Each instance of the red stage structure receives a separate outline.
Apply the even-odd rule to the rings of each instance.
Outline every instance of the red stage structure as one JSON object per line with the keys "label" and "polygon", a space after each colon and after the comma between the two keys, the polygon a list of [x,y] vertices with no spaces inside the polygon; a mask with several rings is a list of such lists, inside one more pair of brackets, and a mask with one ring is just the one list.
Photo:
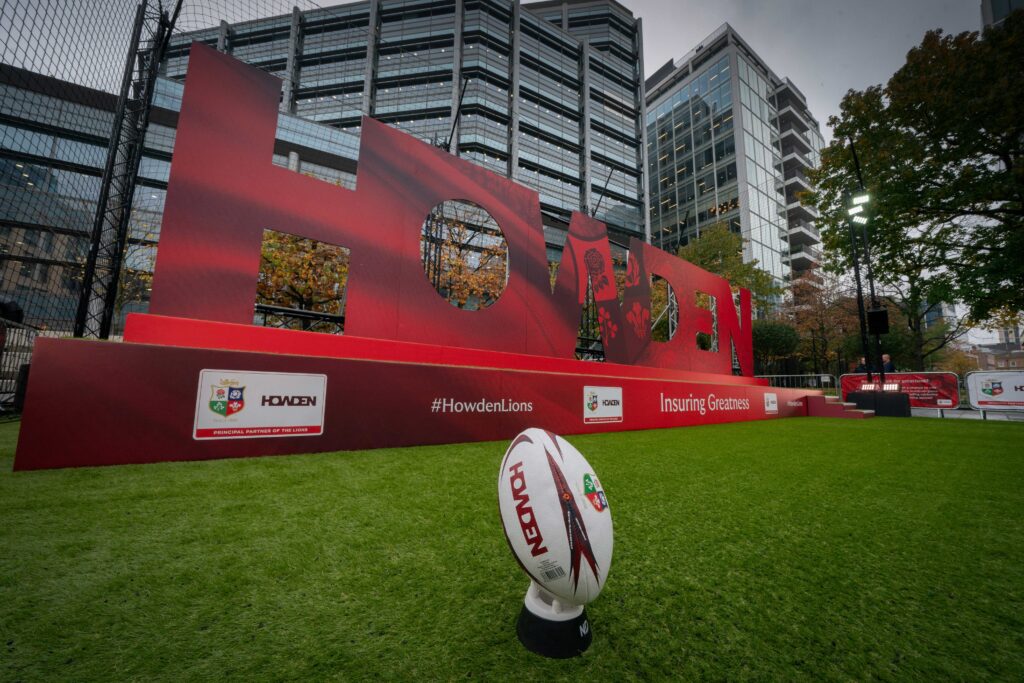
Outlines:
{"label": "red stage structure", "polygon": [[[271,164],[281,80],[196,42],[192,47],[167,196],[149,314],[129,316],[123,344],[64,339],[38,340],[14,468],[21,469],[217,458],[511,438],[525,427],[538,426],[561,434],[650,428],[807,415],[807,390],[773,389],[753,376],[749,292],[742,290],[738,311],[728,282],[639,240],[630,243],[626,288],[619,303],[605,226],[591,217],[574,213],[554,289],[550,283],[537,193],[368,118],[363,119],[356,191],[336,187]],[[267,228],[348,248],[351,252],[343,337],[252,325],[263,232]],[[420,253],[420,228],[432,208],[450,199],[482,206],[498,223],[508,246],[508,284],[497,302],[482,311],[455,309],[436,292],[424,273]],[[668,343],[651,341],[650,276],[664,277],[678,296],[680,329]],[[576,336],[589,282],[598,307],[606,364],[574,360]],[[717,351],[699,349],[697,333],[717,336]],[[716,302],[717,320],[698,302],[703,294]],[[743,376],[732,375],[734,353]]]}

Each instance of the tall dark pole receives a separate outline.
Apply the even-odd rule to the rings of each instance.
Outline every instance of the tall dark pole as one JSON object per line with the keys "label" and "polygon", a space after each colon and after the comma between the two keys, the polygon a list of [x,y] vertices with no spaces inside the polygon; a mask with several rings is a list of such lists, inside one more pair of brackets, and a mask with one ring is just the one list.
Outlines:
{"label": "tall dark pole", "polygon": [[[871,249],[870,244],[867,240],[867,225],[860,225],[861,238],[864,243],[864,261],[867,271],[867,286],[868,292],[871,296],[871,306],[869,310],[872,312],[882,309],[882,304],[874,293],[874,277],[871,271]],[[874,333],[874,355],[876,355],[879,362],[879,382],[885,383],[886,379],[886,366],[882,359],[882,335],[877,329]]]}
{"label": "tall dark pole", "polygon": [[465,77],[461,84],[459,97],[453,118],[451,131],[450,131],[445,143],[441,147],[447,151],[451,152],[451,146],[461,114],[465,93],[469,82],[469,78]]}
{"label": "tall dark pole", "polygon": [[[863,244],[863,254],[871,301],[871,311],[876,312],[882,308],[875,292],[869,240],[866,222],[861,224],[861,236]],[[882,356],[880,334],[876,328],[873,335],[874,339],[875,352],[880,384],[885,382],[885,371]],[[848,137],[849,144],[861,192],[866,192],[861,168],[852,137]],[[853,224],[849,226],[853,231]]]}
{"label": "tall dark pole", "polygon": [[868,341],[867,325],[860,271],[859,256],[859,249],[853,224],[848,221],[851,246],[851,253],[856,285],[857,301],[861,342],[868,382],[873,381]]}

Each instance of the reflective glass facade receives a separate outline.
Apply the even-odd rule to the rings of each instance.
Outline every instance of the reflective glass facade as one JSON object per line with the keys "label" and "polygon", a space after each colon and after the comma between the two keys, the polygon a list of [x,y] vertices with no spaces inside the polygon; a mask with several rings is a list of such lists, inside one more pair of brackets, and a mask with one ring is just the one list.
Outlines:
{"label": "reflective glass facade", "polygon": [[1024,0],[982,0],[981,5],[982,24],[983,28],[1001,25],[1012,12],[1019,10],[1024,9]]}
{"label": "reflective glass facade", "polygon": [[[820,241],[813,227],[814,216],[804,216],[796,196],[796,182],[787,186],[787,173],[806,183],[805,168],[816,164],[821,144],[816,121],[807,113],[804,99],[790,82],[778,79],[728,25],[724,25],[687,56],[664,65],[647,82],[647,159],[651,198],[649,207],[652,243],[672,250],[698,237],[703,229],[722,222],[744,237],[744,259],[754,259],[780,283],[789,281],[797,267],[791,264],[791,222],[802,220],[801,241],[799,247],[814,250]],[[787,135],[799,135],[804,146],[798,166],[784,166],[784,132],[792,122],[780,116],[780,96],[784,91],[787,117],[802,103],[803,128]]]}
{"label": "reflective glass facade", "polygon": [[744,245],[744,254],[747,259],[756,259],[761,267],[781,281],[787,280],[790,272],[783,262],[788,255],[788,239],[782,180],[781,151],[778,131],[773,124],[777,114],[774,104],[774,90],[768,78],[755,67],[750,59],[740,56],[738,60],[738,69],[741,107],[740,119],[743,131],[743,155],[746,172],[742,190],[748,225],[744,227],[744,236],[748,240]]}
{"label": "reflective glass facade", "polygon": [[683,84],[661,103],[648,111],[648,159],[651,182],[651,218],[653,243],[668,248],[683,245],[699,234],[700,229],[721,222],[729,223],[736,230],[740,230],[739,191],[736,146],[735,115],[732,100],[731,63],[728,55],[723,55],[695,73],[695,77]]}

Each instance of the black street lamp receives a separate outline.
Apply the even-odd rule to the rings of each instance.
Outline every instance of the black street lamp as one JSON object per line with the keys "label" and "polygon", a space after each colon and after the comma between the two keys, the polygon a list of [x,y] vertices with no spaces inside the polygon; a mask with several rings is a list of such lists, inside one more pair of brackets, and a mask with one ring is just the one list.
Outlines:
{"label": "black street lamp", "polygon": [[861,250],[858,244],[857,235],[855,224],[866,224],[867,220],[863,215],[865,205],[869,200],[869,196],[865,193],[855,196],[848,204],[847,215],[851,249],[851,255],[856,287],[860,335],[865,368],[867,373],[867,379],[869,383],[873,381],[872,361],[868,343],[867,318],[865,309],[860,267],[860,256]]}
{"label": "black street lamp", "polygon": [[[867,226],[869,222],[867,207],[870,201],[870,197],[865,188],[858,157],[852,139],[849,139],[851,153],[853,158],[860,188],[860,192],[849,198],[847,212],[855,276],[857,282],[858,302],[861,330],[861,339],[865,357],[868,381],[872,381],[871,365],[873,361],[877,362],[880,387],[885,382],[885,371],[882,359],[880,335],[888,333],[888,318],[887,311],[878,298],[875,291]],[[858,260],[862,256],[865,265],[871,300],[871,307],[865,313]],[[873,360],[869,351],[867,336],[869,332],[874,336],[875,357]],[[860,232],[861,249],[858,249],[857,232]]]}

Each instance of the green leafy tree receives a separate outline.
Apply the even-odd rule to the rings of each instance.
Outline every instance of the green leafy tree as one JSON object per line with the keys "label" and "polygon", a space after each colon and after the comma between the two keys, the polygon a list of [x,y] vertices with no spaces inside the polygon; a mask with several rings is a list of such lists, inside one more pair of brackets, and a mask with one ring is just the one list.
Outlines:
{"label": "green leafy tree", "polygon": [[904,317],[913,342],[912,367],[922,370],[930,356],[965,332],[965,324],[948,325],[944,339],[928,343],[924,320],[929,308],[944,300],[965,302],[975,323],[1024,309],[1024,150],[1024,51],[1024,12],[1011,15],[1001,27],[953,36],[934,31],[927,33],[921,45],[909,51],[906,64],[884,85],[846,93],[837,116],[829,120],[835,139],[822,153],[820,168],[810,174],[818,190],[802,198],[822,211],[823,236],[833,271],[849,271],[851,250],[846,224],[846,193],[859,187],[848,139],[854,141],[871,201],[869,229],[875,277],[880,289],[895,303]]}
{"label": "green leafy tree", "polygon": [[783,322],[775,320],[755,320],[752,325],[753,351],[760,372],[764,373],[770,371],[774,363],[790,356],[797,350],[800,340],[795,328]]}
{"label": "green leafy tree", "polygon": [[[881,336],[881,352],[890,354],[894,363],[898,369],[920,371],[933,369],[941,365],[949,349],[955,346],[958,342],[950,342],[950,330],[958,323],[941,320],[923,329],[920,334],[911,329],[908,320],[900,308],[893,301],[884,301],[889,311],[889,332]],[[842,343],[842,348],[847,359],[857,359],[864,354],[858,328],[849,331]],[[869,347],[874,355],[874,336],[869,338]],[[924,353],[920,355],[922,348]]]}

